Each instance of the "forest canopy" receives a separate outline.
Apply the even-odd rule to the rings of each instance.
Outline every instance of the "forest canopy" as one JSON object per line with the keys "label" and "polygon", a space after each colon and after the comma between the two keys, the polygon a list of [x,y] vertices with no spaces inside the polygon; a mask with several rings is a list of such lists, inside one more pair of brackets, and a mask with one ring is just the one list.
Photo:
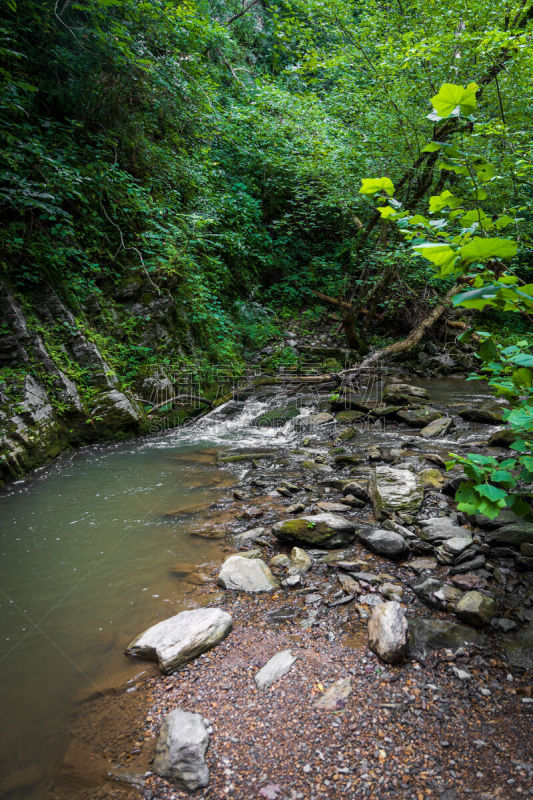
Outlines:
{"label": "forest canopy", "polygon": [[436,276],[429,263],[413,256],[407,242],[377,215],[371,200],[359,191],[363,180],[386,176],[396,186],[397,200],[413,211],[426,211],[429,197],[460,188],[463,177],[451,168],[438,169],[436,155],[423,151],[436,132],[430,100],[443,84],[477,87],[476,125],[461,131],[461,146],[491,164],[484,214],[509,214],[519,249],[512,266],[526,283],[530,249],[532,59],[530,3],[440,0],[389,1],[242,0],[58,0],[7,0],[1,28],[2,72],[0,183],[3,242],[1,260],[3,273],[25,293],[46,279],[76,301],[137,273],[156,291],[173,288],[209,347],[224,347],[233,358],[236,310],[244,299],[290,307],[313,303],[312,290],[354,301],[353,323],[367,336],[404,334],[450,289],[450,281]]}

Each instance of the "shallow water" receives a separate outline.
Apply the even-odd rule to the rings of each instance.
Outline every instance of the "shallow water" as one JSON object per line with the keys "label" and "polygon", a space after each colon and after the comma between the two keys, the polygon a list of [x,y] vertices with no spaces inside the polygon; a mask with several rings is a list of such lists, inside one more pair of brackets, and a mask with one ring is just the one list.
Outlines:
{"label": "shallow water", "polygon": [[[147,626],[196,603],[190,584],[170,571],[175,564],[212,564],[223,559],[221,543],[188,535],[188,531],[239,476],[214,465],[220,449],[288,448],[296,437],[293,422],[278,428],[257,428],[249,423],[273,404],[283,405],[298,398],[271,397],[234,407],[232,416],[223,407],[188,428],[174,429],[118,446],[92,447],[59,459],[50,467],[35,473],[32,482],[13,487],[0,498],[0,686],[4,724],[0,732],[0,798],[40,798],[52,781],[60,760],[68,718],[79,692],[97,688],[103,680],[120,683],[146,667],[123,656],[124,646]],[[487,397],[484,387],[452,379],[415,383],[429,387],[435,405],[452,404]],[[398,436],[398,431],[372,426],[366,437],[375,444]],[[307,392],[300,403],[303,416],[313,407],[313,393]],[[380,384],[370,385],[362,392],[369,398],[381,390]],[[465,432],[458,429],[450,436],[450,444]]]}
{"label": "shallow water", "polygon": [[187,607],[186,583],[171,575],[170,567],[179,562],[209,563],[221,559],[220,544],[187,534],[190,515],[166,517],[167,513],[209,504],[219,498],[226,474],[207,463],[196,463],[190,447],[151,447],[143,442],[116,447],[92,448],[61,460],[26,487],[0,499],[0,678],[3,724],[0,736],[2,792],[19,779],[12,773],[30,767],[34,776],[36,764],[45,779],[54,773],[65,723],[77,692],[97,684],[103,672],[115,674],[116,680],[139,671],[140,666],[122,655],[124,646],[147,625]]}

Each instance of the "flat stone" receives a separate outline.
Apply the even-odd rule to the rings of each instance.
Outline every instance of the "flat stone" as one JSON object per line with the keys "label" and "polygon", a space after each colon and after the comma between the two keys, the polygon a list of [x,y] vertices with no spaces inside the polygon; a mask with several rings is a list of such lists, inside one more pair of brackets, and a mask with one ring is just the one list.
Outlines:
{"label": "flat stone", "polygon": [[441,418],[442,414],[435,409],[428,406],[418,408],[410,408],[397,412],[397,417],[412,427],[424,428],[429,424]]}
{"label": "flat stone", "polygon": [[418,618],[411,618],[408,622],[408,656],[422,659],[428,652],[447,648],[454,650],[469,643],[482,645],[485,641],[485,637],[480,633],[468,627],[445,620]]}
{"label": "flat stone", "polygon": [[379,594],[371,593],[363,594],[359,597],[359,603],[363,605],[367,605],[371,607],[375,607],[380,605],[384,602],[382,598]]}
{"label": "flat stone", "polygon": [[277,653],[258,671],[254,677],[256,685],[259,690],[266,689],[289,672],[296,659],[292,654],[290,650],[285,650]]}
{"label": "flat stone", "polygon": [[343,517],[330,513],[323,513],[315,515],[305,516],[297,519],[281,521],[275,524],[272,529],[276,537],[283,541],[297,541],[329,548],[341,547],[352,542],[355,537],[355,524]]}
{"label": "flat stone", "polygon": [[332,502],[322,501],[317,503],[317,507],[325,512],[338,513],[346,512],[351,510],[350,506],[343,503],[337,502]]}
{"label": "flat stone", "polygon": [[406,556],[409,551],[408,546],[403,536],[395,532],[383,529],[376,529],[371,531],[359,530],[357,533],[359,540],[373,552],[391,559],[400,559]]}
{"label": "flat stone", "polygon": [[340,585],[343,590],[348,594],[352,594],[354,595],[360,593],[360,585],[351,575],[347,574],[340,573],[337,577]]}
{"label": "flat stone", "polygon": [[459,526],[452,520],[448,517],[435,517],[425,520],[421,520],[419,524],[423,527],[419,535],[424,541],[432,542],[439,542],[456,537],[462,537],[471,533],[466,529]]}
{"label": "flat stone", "polygon": [[266,535],[267,535],[267,530],[261,527],[257,527],[244,532],[240,534],[236,534],[233,538],[234,543],[240,546],[255,542],[258,539]]}
{"label": "flat stone", "polygon": [[487,624],[496,613],[497,609],[497,605],[494,599],[488,597],[477,590],[473,590],[465,593],[463,597],[456,607],[456,613],[458,617],[466,622],[475,626],[481,626]]}
{"label": "flat stone", "polygon": [[453,555],[458,555],[471,546],[473,540],[471,535],[468,534],[464,536],[455,536],[445,540],[443,544],[444,549],[451,553]]}
{"label": "flat stone", "polygon": [[423,500],[423,490],[419,483],[415,474],[409,470],[395,468],[388,466],[380,466],[375,469],[369,482],[369,492],[373,505],[375,515],[377,519],[381,519],[384,514],[397,511],[418,511]]}
{"label": "flat stone", "polygon": [[441,417],[434,420],[428,424],[420,431],[420,435],[424,438],[428,439],[444,436],[453,424],[452,418],[448,417]]}
{"label": "flat stone", "polygon": [[232,625],[232,618],[228,613],[216,608],[202,608],[182,612],[151,627],[133,641],[126,650],[126,654],[152,660],[157,660],[162,672],[170,672],[182,666],[219,643],[230,632]]}
{"label": "flat stone", "polygon": [[174,783],[189,792],[206,787],[209,782],[209,771],[205,758],[209,743],[209,735],[205,721],[200,714],[186,712],[176,708],[166,716],[162,724],[156,747],[153,768],[156,774]]}
{"label": "flat stone", "polygon": [[400,603],[396,601],[388,601],[374,608],[368,622],[368,645],[386,663],[395,664],[400,662],[404,659],[407,649],[407,621]]}
{"label": "flat stone", "polygon": [[413,559],[408,562],[407,566],[411,568],[419,574],[426,572],[434,571],[437,567],[437,560],[433,557],[430,556],[426,557],[422,557]]}
{"label": "flat stone", "polygon": [[345,705],[346,699],[351,693],[351,680],[349,676],[338,680],[333,683],[316,702],[316,707],[321,710],[332,711],[336,711],[342,709]]}
{"label": "flat stone", "polygon": [[229,557],[223,564],[217,580],[218,584],[226,589],[254,593],[271,591],[279,587],[279,583],[274,577],[268,566],[260,559],[248,559],[239,554]]}
{"label": "flat stone", "polygon": [[336,420],[341,423],[349,424],[362,419],[367,415],[362,411],[357,410],[353,409],[347,409],[341,411],[336,414]]}

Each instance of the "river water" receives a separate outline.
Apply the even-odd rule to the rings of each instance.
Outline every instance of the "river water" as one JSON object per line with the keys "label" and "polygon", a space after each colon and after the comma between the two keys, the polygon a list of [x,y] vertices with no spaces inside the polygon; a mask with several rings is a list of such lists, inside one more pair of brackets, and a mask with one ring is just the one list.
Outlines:
{"label": "river water", "polygon": [[[60,761],[69,714],[74,710],[77,693],[99,687],[103,678],[123,682],[144,667],[122,655],[128,642],[150,624],[196,604],[190,585],[171,571],[173,566],[191,562],[201,566],[223,560],[221,542],[191,536],[188,531],[209,505],[221,499],[238,479],[237,466],[231,472],[215,464],[217,452],[258,447],[287,448],[295,434],[292,422],[280,428],[255,428],[249,423],[272,404],[272,398],[235,406],[230,416],[222,409],[190,427],[168,431],[120,445],[86,448],[58,459],[53,465],[35,473],[31,481],[10,487],[0,498],[0,683],[3,723],[0,733],[0,798],[40,798],[52,781]],[[441,397],[457,402],[472,397],[472,386],[458,381],[441,381],[430,388]],[[388,434],[374,430],[368,434],[371,442]]]}

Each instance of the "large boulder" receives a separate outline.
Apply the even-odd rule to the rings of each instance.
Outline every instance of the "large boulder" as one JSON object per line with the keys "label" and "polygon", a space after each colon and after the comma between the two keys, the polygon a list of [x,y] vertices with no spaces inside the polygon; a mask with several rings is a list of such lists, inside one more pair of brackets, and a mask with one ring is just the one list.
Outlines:
{"label": "large boulder", "polygon": [[388,466],[381,466],[376,468],[369,482],[369,492],[372,502],[376,518],[380,519],[386,514],[391,512],[402,511],[414,512],[418,511],[423,500],[424,494],[416,475],[409,470],[401,469]]}
{"label": "large boulder", "polygon": [[407,648],[407,622],[401,605],[396,601],[390,601],[376,606],[372,611],[368,624],[368,645],[384,662],[392,664],[399,663],[405,657]]}
{"label": "large boulder", "polygon": [[456,607],[456,613],[459,618],[468,623],[475,626],[482,626],[488,624],[497,611],[497,605],[495,600],[485,595],[478,591],[474,590],[465,593]]}
{"label": "large boulder", "polygon": [[440,412],[433,408],[427,406],[425,407],[414,407],[399,411],[396,416],[401,420],[413,427],[424,428],[429,424],[443,417]]}
{"label": "large boulder", "polygon": [[389,530],[381,529],[375,529],[373,530],[359,530],[357,533],[358,538],[373,552],[391,559],[400,559],[408,555],[409,549],[404,537],[400,534]]}
{"label": "large boulder", "polygon": [[522,520],[515,523],[507,524],[487,534],[486,541],[492,545],[504,545],[519,546],[526,543],[533,543],[533,523]]}
{"label": "large boulder", "polygon": [[232,625],[232,618],[228,613],[216,608],[202,608],[182,612],[151,627],[133,641],[126,650],[126,654],[152,660],[157,660],[162,671],[167,673],[177,669],[219,643],[230,632]]}
{"label": "large boulder", "polygon": [[190,793],[209,784],[209,770],[205,759],[205,755],[209,745],[209,735],[205,721],[200,714],[186,712],[176,708],[166,716],[162,725],[156,747],[153,768],[156,774],[176,784]]}
{"label": "large boulder", "polygon": [[384,403],[405,405],[412,404],[423,404],[428,403],[430,399],[427,391],[422,388],[403,383],[390,383],[383,391],[382,399]]}
{"label": "large boulder", "polygon": [[218,577],[218,583],[222,588],[252,593],[272,591],[280,586],[263,560],[254,558],[250,559],[239,555],[229,557],[223,564]]}
{"label": "large boulder", "polygon": [[115,389],[102,393],[97,396],[96,403],[92,410],[92,416],[95,421],[96,426],[102,435],[107,434],[111,436],[115,435],[122,430],[127,430],[138,431],[143,415],[139,408],[133,405],[126,395]]}
{"label": "large boulder", "polygon": [[476,406],[470,405],[461,408],[458,412],[463,419],[470,421],[491,424],[501,424],[505,407],[494,400],[487,400]]}
{"label": "large boulder", "polygon": [[295,541],[330,548],[341,547],[350,543],[354,540],[356,527],[354,523],[337,514],[327,513],[317,514],[279,522],[274,525],[272,531],[280,541]]}
{"label": "large boulder", "polygon": [[269,687],[276,681],[289,672],[296,659],[292,654],[290,650],[285,650],[277,653],[258,671],[254,677],[255,682],[258,689],[265,689]]}
{"label": "large boulder", "polygon": [[413,657],[422,658],[430,651],[447,648],[454,650],[468,643],[483,644],[485,640],[485,636],[471,628],[444,620],[420,618],[411,618],[408,623],[408,654]]}

